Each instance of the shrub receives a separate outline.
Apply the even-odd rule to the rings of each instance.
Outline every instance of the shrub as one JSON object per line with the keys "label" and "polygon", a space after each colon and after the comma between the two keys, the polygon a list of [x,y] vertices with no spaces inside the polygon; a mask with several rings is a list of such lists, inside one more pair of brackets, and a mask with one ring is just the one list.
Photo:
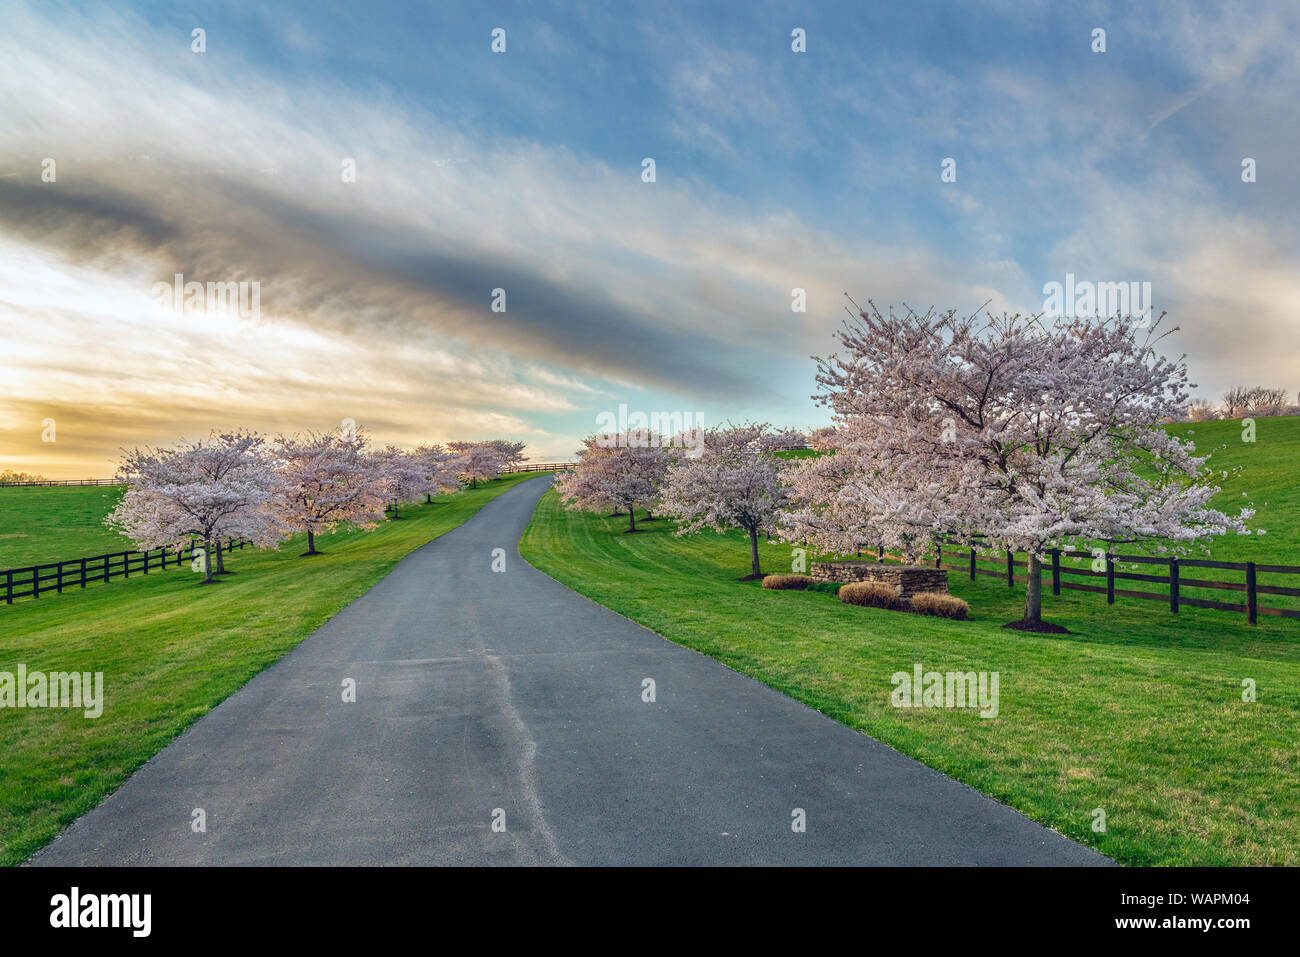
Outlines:
{"label": "shrub", "polygon": [[893,609],[899,609],[904,606],[895,586],[876,582],[854,582],[842,586],[839,590],[839,595],[842,602],[862,606]]}
{"label": "shrub", "polygon": [[953,619],[967,619],[969,610],[969,606],[966,601],[949,594],[934,592],[925,592],[913,596],[911,600],[911,607],[913,611],[927,615],[931,615]]}
{"label": "shrub", "polygon": [[809,576],[801,574],[772,574],[763,578],[762,587],[766,589],[783,590],[802,590],[807,588],[813,583],[813,579]]}

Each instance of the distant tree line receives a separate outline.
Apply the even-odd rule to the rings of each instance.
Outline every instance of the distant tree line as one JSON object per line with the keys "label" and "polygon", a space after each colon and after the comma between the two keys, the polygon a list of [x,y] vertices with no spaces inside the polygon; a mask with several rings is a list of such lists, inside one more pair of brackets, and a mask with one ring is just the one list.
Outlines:
{"label": "distant tree line", "polygon": [[209,438],[162,449],[137,448],[125,453],[116,475],[128,490],[104,523],[129,537],[140,549],[172,548],[179,551],[194,543],[200,550],[205,584],[224,572],[221,544],[243,539],[263,548],[276,548],[291,533],[305,533],[307,548],[302,557],[319,554],[316,537],[343,528],[371,529],[388,517],[398,519],[400,506],[491,480],[522,462],[525,443],[501,440],[425,445],[407,451],[391,445],[374,449],[362,428],[269,437],[248,430],[212,434]]}
{"label": "distant tree line", "polygon": [[[1201,397],[1193,398],[1185,408],[1185,418],[1194,421],[1204,421],[1250,417],[1266,417],[1300,415],[1300,404],[1289,404],[1289,395],[1285,389],[1279,388],[1233,386],[1224,393],[1220,402]],[[1300,403],[1299,395],[1296,403]]]}

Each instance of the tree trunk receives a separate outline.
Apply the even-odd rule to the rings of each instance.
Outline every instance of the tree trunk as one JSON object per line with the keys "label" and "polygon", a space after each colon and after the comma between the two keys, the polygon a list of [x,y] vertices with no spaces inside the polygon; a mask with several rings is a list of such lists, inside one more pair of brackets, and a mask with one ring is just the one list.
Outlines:
{"label": "tree trunk", "polygon": [[431,493],[426,492],[426,504],[431,504],[432,500]]}
{"label": "tree trunk", "polygon": [[219,537],[216,542],[216,549],[217,563],[216,574],[221,575],[228,574],[224,568],[224,560],[223,556],[222,543]]}
{"label": "tree trunk", "polygon": [[204,537],[204,570],[205,578],[204,583],[211,583],[213,580],[213,569],[211,555],[210,538]]}
{"label": "tree trunk", "polygon": [[477,486],[477,478],[472,476],[471,483],[471,488],[476,490]]}
{"label": "tree trunk", "polygon": [[308,528],[307,533],[308,549],[305,555],[312,555],[317,553],[315,548],[314,537],[314,532]]}
{"label": "tree trunk", "polygon": [[1025,623],[1036,624],[1041,624],[1042,570],[1041,564],[1035,552],[1030,551],[1027,563],[1027,584],[1024,619]]}
{"label": "tree trunk", "polygon": [[628,511],[629,523],[628,533],[634,533],[637,531],[635,523],[635,512],[633,507],[629,507]]}
{"label": "tree trunk", "polygon": [[653,516],[650,509],[648,507],[646,510],[646,515],[644,521],[653,521]]}
{"label": "tree trunk", "polygon": [[751,547],[752,575],[760,577],[761,573],[758,546],[758,537],[757,528],[750,529]]}

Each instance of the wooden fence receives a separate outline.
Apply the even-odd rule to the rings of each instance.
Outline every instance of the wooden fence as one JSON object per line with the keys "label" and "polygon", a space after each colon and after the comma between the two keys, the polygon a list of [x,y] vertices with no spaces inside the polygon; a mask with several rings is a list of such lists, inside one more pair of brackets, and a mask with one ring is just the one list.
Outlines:
{"label": "wooden fence", "polygon": [[[165,548],[149,551],[126,551],[91,557],[37,565],[0,571],[6,604],[12,604],[15,598],[39,597],[52,591],[61,594],[65,588],[85,588],[88,582],[107,582],[116,577],[128,577],[133,573],[146,574],[151,570],[161,570],[192,561],[195,545],[191,545],[178,552]],[[242,549],[248,542],[226,542],[222,549],[228,553],[237,547]]]}
{"label": "wooden fence", "polygon": [[[111,486],[125,484],[116,478],[89,478],[72,480],[50,480],[15,482],[0,482],[0,488],[15,487],[66,487],[89,486]],[[512,468],[500,470],[499,474],[572,469],[574,462],[557,462],[555,463],[529,463],[516,466]]]}
{"label": "wooden fence", "polygon": [[[1181,558],[1110,554],[1100,555],[1084,551],[1051,549],[1043,570],[1044,584],[1050,584],[1052,595],[1060,595],[1062,589],[1106,594],[1107,604],[1114,604],[1117,597],[1156,601],[1167,604],[1170,612],[1176,614],[1182,605],[1245,613],[1250,624],[1255,624],[1259,615],[1300,618],[1300,610],[1259,605],[1259,595],[1300,597],[1300,588],[1259,582],[1259,575],[1300,576],[1300,566]],[[1028,561],[1008,551],[1002,559],[978,555],[974,548],[957,551],[945,546],[935,547],[935,568],[966,572],[973,582],[978,574],[1005,579],[1009,587],[1028,581],[1027,572],[1017,575],[1017,569],[1027,569]],[[1191,588],[1244,593],[1244,602],[1232,602],[1187,596],[1182,593],[1183,588]],[[1241,581],[1212,580],[1184,575],[1185,569],[1195,576],[1195,569],[1216,569],[1243,573]],[[1116,569],[1117,563],[1164,567],[1164,574],[1149,574]],[[1129,581],[1168,586],[1163,591],[1116,588],[1116,583]],[[1104,562],[1102,570],[1062,565],[1062,558]],[[1066,580],[1066,576],[1100,579],[1104,582],[1091,584]],[[881,548],[878,552],[880,559],[904,560],[902,556],[888,555]],[[944,563],[945,558],[962,560],[960,564]],[[985,568],[981,564],[996,564],[997,570]]]}
{"label": "wooden fence", "polygon": [[102,479],[52,480],[14,482],[0,482],[0,487],[58,487],[81,486],[107,486],[123,484],[118,480],[112,478]]}

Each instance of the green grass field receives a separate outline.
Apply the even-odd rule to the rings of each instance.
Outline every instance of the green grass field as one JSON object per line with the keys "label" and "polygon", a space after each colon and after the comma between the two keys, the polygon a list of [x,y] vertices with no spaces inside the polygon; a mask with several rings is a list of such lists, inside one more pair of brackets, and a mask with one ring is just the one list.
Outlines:
{"label": "green grass field", "polygon": [[[406,554],[469,519],[484,503],[537,473],[504,477],[429,505],[403,507],[404,521],[387,522],[375,530],[318,537],[319,557],[299,559],[305,543],[297,536],[277,551],[235,551],[226,561],[233,574],[208,587],[186,566],[0,607],[0,671],[14,671],[21,661],[30,670],[103,671],[106,701],[103,715],[93,721],[70,709],[0,710],[0,863],[17,864],[94,805],[171,740],[378,581]],[[84,529],[74,526],[63,555],[83,553]],[[66,488],[47,491],[77,497],[86,489]],[[71,504],[65,514],[86,514]],[[43,496],[45,490],[13,490]]]}
{"label": "green grass field", "polygon": [[69,487],[0,488],[0,570],[105,554],[135,548],[130,540],[104,526],[104,517],[115,507],[124,491],[120,486],[73,486]]}
{"label": "green grass field", "polygon": [[1300,566],[1300,417],[1256,419],[1255,443],[1242,442],[1242,420],[1182,424],[1170,428],[1174,433],[1194,441],[1198,454],[1210,454],[1209,468],[1229,470],[1240,468],[1239,474],[1222,483],[1223,490],[1212,504],[1226,511],[1235,511],[1244,505],[1256,508],[1259,514],[1251,523],[1252,528],[1266,528],[1264,536],[1228,536],[1213,542],[1211,549],[1214,558],[1226,561],[1253,561]]}
{"label": "green grass field", "polygon": [[[1103,596],[1072,591],[1044,598],[1044,615],[1073,632],[1060,636],[1013,632],[999,626],[1021,616],[1024,587],[949,573],[952,591],[972,603],[972,621],[954,622],[845,605],[827,591],[781,592],[738,581],[748,570],[747,545],[738,534],[674,537],[669,521],[646,523],[642,534],[623,535],[623,520],[564,511],[551,492],[542,499],[520,547],[526,559],[552,577],[680,644],[701,651],[1002,801],[1128,865],[1300,864],[1300,816],[1295,782],[1300,779],[1300,622],[1272,617],[1251,628],[1242,614],[1186,608],[1176,617],[1158,603],[1121,599],[1108,609]],[[1300,564],[1295,477],[1300,459],[1300,419],[1259,420],[1256,444],[1242,447],[1240,422],[1191,425],[1201,451],[1220,445],[1212,460],[1217,467],[1243,466],[1221,495],[1222,503],[1253,501],[1268,535],[1225,539],[1214,548],[1215,557]],[[1000,672],[1000,715],[987,721],[971,711],[892,708],[890,676],[917,663],[927,670]],[[761,550],[766,571],[789,571],[791,547],[766,544]],[[1243,679],[1254,680],[1259,700],[1242,702]],[[1107,815],[1104,834],[1091,830],[1097,807]]]}
{"label": "green grass field", "polygon": [[[1021,614],[1022,587],[950,573],[953,591],[972,603],[973,620],[957,623],[843,605],[828,592],[773,592],[736,580],[747,572],[747,546],[737,535],[673,537],[671,523],[656,519],[635,536],[621,535],[624,520],[562,511],[552,492],[543,499],[521,545],[526,558],[559,581],[682,644],[704,652],[997,798],[1127,864],[1300,864],[1300,820],[1294,783],[1300,776],[1300,622],[1269,618],[1251,628],[1240,614],[1187,608],[1174,617],[1161,604],[1121,598],[1109,609],[1101,596],[1076,592],[1044,597],[1045,616],[1070,628],[1069,636],[1028,635],[998,627]],[[326,556],[299,562],[297,540],[274,552],[235,552],[228,564],[235,573],[217,586],[201,587],[185,567],[0,608],[0,668],[103,670],[110,706],[96,721],[65,710],[0,711],[0,864],[20,861],[94,804],[188,726],[380,579],[404,554],[462,522],[491,498],[530,474],[404,512],[410,520],[320,539]],[[1227,509],[1252,504],[1267,535],[1224,538],[1213,546],[1213,557],[1300,565],[1300,419],[1260,419],[1254,443],[1242,443],[1240,421],[1182,425],[1216,468],[1240,468],[1216,503]],[[93,488],[0,489],[0,569],[123,550],[131,544],[101,525],[121,491]],[[889,706],[890,675],[920,662],[928,670],[999,671],[1002,710],[994,720],[943,709],[898,710]],[[765,570],[789,570],[790,547],[764,544]],[[1241,701],[1241,683],[1255,680],[1258,702]],[[1106,833],[1090,829],[1096,807],[1107,813]],[[1197,577],[1237,580],[1241,574],[1198,569]],[[1241,601],[1231,593],[1194,591],[1197,596]],[[1296,607],[1295,600],[1261,596],[1261,603]]]}

